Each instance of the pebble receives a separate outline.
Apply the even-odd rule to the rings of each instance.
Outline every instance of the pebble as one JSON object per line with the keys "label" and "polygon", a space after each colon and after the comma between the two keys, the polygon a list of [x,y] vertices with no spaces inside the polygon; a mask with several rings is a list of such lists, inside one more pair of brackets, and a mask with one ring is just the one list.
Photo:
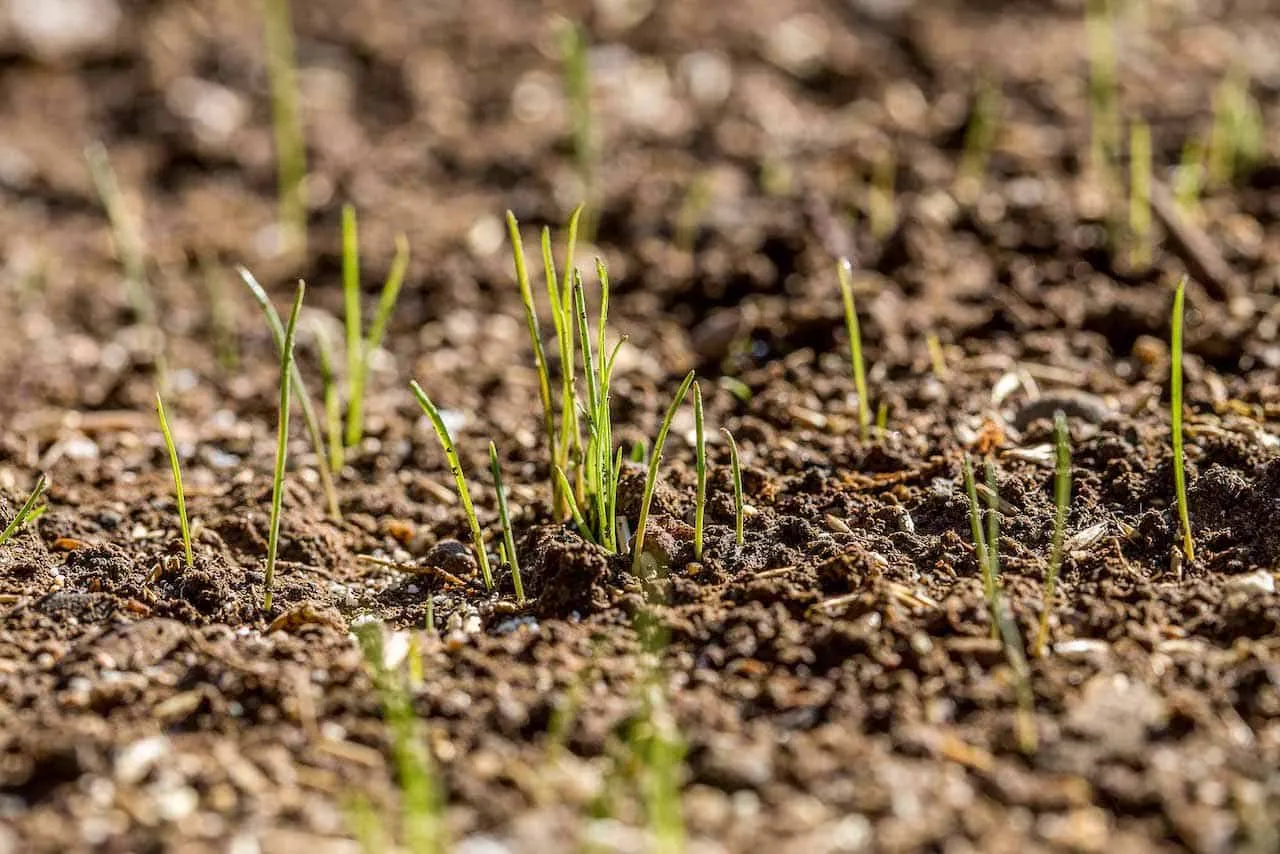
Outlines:
{"label": "pebble", "polygon": [[1228,580],[1227,585],[1228,592],[1240,592],[1252,595],[1265,594],[1271,594],[1276,592],[1276,580],[1274,575],[1266,570],[1259,570],[1249,574],[1235,577]]}
{"label": "pebble", "polygon": [[122,18],[120,7],[115,0],[8,0],[7,16],[16,34],[31,47],[33,51],[47,59],[60,60],[100,53],[114,43]]}

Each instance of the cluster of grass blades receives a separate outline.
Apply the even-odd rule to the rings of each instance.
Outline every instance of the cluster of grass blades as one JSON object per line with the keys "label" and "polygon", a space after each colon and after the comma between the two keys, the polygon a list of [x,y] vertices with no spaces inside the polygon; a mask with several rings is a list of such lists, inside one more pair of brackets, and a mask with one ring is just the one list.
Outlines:
{"label": "cluster of grass blades", "polygon": [[46,511],[48,505],[41,505],[40,501],[48,486],[47,478],[42,474],[38,478],[36,483],[24,503],[10,521],[0,533],[0,547],[6,543],[25,526],[34,522]]}

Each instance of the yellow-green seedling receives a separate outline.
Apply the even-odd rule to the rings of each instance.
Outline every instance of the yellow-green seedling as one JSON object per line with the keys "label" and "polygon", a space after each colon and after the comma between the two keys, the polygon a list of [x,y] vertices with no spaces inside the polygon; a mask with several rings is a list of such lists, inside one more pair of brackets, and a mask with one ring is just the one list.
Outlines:
{"label": "yellow-green seedling", "polygon": [[695,372],[691,370],[679,388],[666,413],[652,447],[634,540],[632,572],[636,575],[640,575],[644,543],[652,499],[655,488],[664,445],[676,412],[684,400],[694,380]]}
{"label": "yellow-green seedling", "polygon": [[[420,721],[415,712],[404,674],[387,667],[383,624],[374,619],[357,619],[351,626],[380,699],[388,731],[392,758],[399,784],[401,799],[401,830],[404,847],[411,854],[443,854],[448,849],[444,791]],[[366,839],[383,837],[383,833],[366,830],[360,836]],[[380,854],[387,849],[364,849],[367,854]],[[358,830],[369,819],[366,815],[357,825]]]}
{"label": "yellow-green seedling", "polygon": [[575,499],[573,489],[563,470],[558,466],[554,466],[554,473],[568,502],[568,511],[578,531],[585,539],[594,541],[594,536],[583,515]]}
{"label": "yellow-green seedling", "polygon": [[304,257],[306,248],[306,154],[299,103],[294,38],[289,0],[263,0],[263,21],[277,166],[279,222],[282,249],[298,257]]}
{"label": "yellow-green seedling", "polygon": [[489,455],[491,471],[494,479],[499,514],[507,560],[511,569],[513,581],[518,602],[523,603],[525,599],[525,594],[515,546],[513,530],[511,525],[506,494],[502,478],[500,462],[495,444],[490,440],[489,447]]}
{"label": "yellow-green seedling", "polygon": [[[566,20],[562,25],[559,37],[563,82],[570,113],[572,148],[582,190],[582,197],[589,204],[594,201],[594,175],[596,155],[591,104],[591,83],[586,34],[581,25]],[[585,230],[588,240],[594,231],[588,221]]]}
{"label": "yellow-green seedling", "polygon": [[281,348],[280,390],[276,456],[274,469],[267,558],[264,582],[264,611],[271,611],[275,568],[277,560],[285,470],[286,470],[291,396],[291,383],[294,364],[294,347],[297,325],[305,293],[305,284],[299,281],[293,305],[285,331]]}
{"label": "yellow-green seedling", "polygon": [[1175,290],[1171,323],[1170,409],[1171,434],[1176,500],[1183,542],[1183,551],[1188,564],[1194,560],[1194,546],[1186,490],[1185,456],[1183,442],[1183,332],[1186,276],[1179,281]]}
{"label": "yellow-green seedling", "polygon": [[[341,514],[337,493],[326,460],[326,447],[321,426],[301,372],[295,359],[291,367],[291,377],[292,395],[299,403],[308,437],[319,462],[318,473],[330,515],[334,519],[341,519]],[[252,274],[245,267],[237,267],[237,272],[262,310],[277,349],[283,348],[285,336],[285,326],[265,290]]]}
{"label": "yellow-green seedling", "polygon": [[140,323],[152,327],[156,321],[156,308],[147,284],[143,244],[138,228],[126,211],[123,197],[106,149],[100,142],[94,142],[85,149],[85,156],[93,183],[108,218],[116,251],[125,274],[126,293],[130,306]]}
{"label": "yellow-green seedling", "polygon": [[1146,123],[1137,120],[1131,127],[1130,140],[1130,184],[1129,225],[1133,242],[1129,259],[1135,267],[1142,268],[1149,266],[1152,260],[1152,218],[1150,201],[1152,177],[1152,147],[1150,129]]}
{"label": "yellow-green seedling", "polygon": [[660,854],[682,854],[685,850],[686,834],[680,798],[686,746],[655,673],[645,687],[642,713],[632,725],[628,739],[632,758],[637,767],[639,789],[654,850]]}
{"label": "yellow-green seedling", "polygon": [[1041,657],[1047,644],[1050,618],[1057,581],[1062,563],[1066,524],[1070,502],[1072,477],[1070,437],[1066,415],[1058,410],[1055,414],[1055,455],[1056,459],[1054,487],[1055,503],[1055,514],[1048,568],[1045,577],[1041,618],[1032,657]]}
{"label": "yellow-green seedling", "polygon": [[1265,131],[1260,107],[1250,94],[1248,80],[1242,71],[1236,70],[1229,74],[1219,86],[1214,96],[1214,119],[1206,156],[1208,180],[1216,186],[1227,186],[1237,177],[1252,170],[1265,151]]}
{"label": "yellow-green seedling", "polygon": [[366,335],[363,330],[360,291],[358,223],[354,206],[344,205],[342,214],[343,278],[348,396],[344,442],[348,448],[357,445],[363,437],[365,391],[372,354],[380,347],[403,284],[409,261],[409,246],[404,234],[396,236],[396,254],[383,286],[373,320]]}
{"label": "yellow-green seedling", "polygon": [[186,561],[188,568],[192,568],[194,564],[191,535],[186,506],[184,489],[178,453],[168,421],[161,394],[157,391],[156,400],[158,420],[170,460],[181,533],[183,541]]}
{"label": "yellow-green seedling", "polygon": [[893,232],[897,222],[895,195],[896,159],[892,151],[887,151],[873,164],[867,199],[868,221],[871,234],[876,240],[883,240]]}
{"label": "yellow-green seedling", "polygon": [[1034,715],[1034,695],[1030,683],[1030,672],[1021,635],[1009,609],[999,582],[998,555],[999,531],[999,498],[994,465],[990,458],[986,462],[987,529],[984,535],[980,517],[980,512],[971,463],[966,454],[963,463],[970,508],[970,521],[985,588],[988,592],[988,604],[992,621],[993,635],[1001,640],[1006,659],[1014,676],[1018,708],[1016,719],[1016,730],[1020,749],[1027,754],[1035,753],[1038,741]]}
{"label": "yellow-green seedling", "polygon": [[1090,147],[1090,164],[1096,177],[1105,186],[1111,186],[1109,178],[1113,162],[1119,156],[1121,141],[1121,124],[1119,108],[1115,21],[1113,0],[1086,0],[1085,24],[1089,63]]}
{"label": "yellow-green seedling", "polygon": [[47,478],[42,474],[38,479],[30,494],[13,518],[0,533],[0,545],[4,544],[26,525],[34,521],[42,515],[47,506],[39,506],[39,502],[46,490],[48,485]]}
{"label": "yellow-green seedling", "polygon": [[852,266],[848,259],[841,258],[837,265],[838,277],[843,300],[845,320],[849,343],[853,377],[858,400],[858,419],[861,440],[866,441],[870,438],[871,417],[862,347],[862,343],[852,284]]}
{"label": "yellow-green seedling", "polygon": [[1002,105],[1002,97],[999,89],[987,81],[983,81],[978,88],[964,138],[964,147],[957,173],[956,188],[959,196],[964,199],[972,199],[981,188],[987,169],[990,152],[995,142]]}
{"label": "yellow-green seedling", "polygon": [[742,546],[744,542],[744,499],[739,451],[733,434],[726,428],[720,428],[725,437],[729,448],[735,511],[735,538],[737,546]]}
{"label": "yellow-green seedling", "polygon": [[694,559],[701,561],[703,552],[705,511],[707,479],[706,474],[706,451],[703,402],[699,383],[693,382],[694,400],[696,479],[694,541]]}
{"label": "yellow-green seedling", "polygon": [[1206,181],[1205,147],[1200,139],[1193,137],[1186,142],[1183,148],[1179,165],[1172,178],[1172,191],[1179,209],[1185,217],[1194,217],[1198,212],[1198,202]]}
{"label": "yellow-green seedling", "polygon": [[481,528],[478,522],[465,477],[453,439],[439,410],[415,380],[410,386],[420,406],[429,419],[445,453],[448,464],[454,479],[458,495],[469,525],[473,546],[486,590],[493,590],[493,579]]}

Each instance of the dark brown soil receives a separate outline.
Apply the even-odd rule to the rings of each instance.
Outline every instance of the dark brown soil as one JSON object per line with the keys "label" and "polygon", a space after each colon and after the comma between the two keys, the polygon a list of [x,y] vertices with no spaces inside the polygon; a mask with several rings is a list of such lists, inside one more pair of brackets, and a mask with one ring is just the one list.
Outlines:
{"label": "dark brown soil", "polygon": [[[1166,183],[1187,141],[1209,131],[1213,90],[1233,67],[1247,70],[1269,134],[1261,164],[1231,186],[1211,188],[1193,224],[1211,263],[1161,231],[1150,268],[1130,265],[1124,228],[1107,219],[1125,192],[1091,179],[1083,3],[814,1],[636,2],[295,2],[313,201],[305,263],[274,257],[274,160],[257,3],[121,1],[115,31],[74,48],[37,50],[16,25],[0,22],[0,519],[7,521],[41,470],[52,480],[49,513],[0,550],[0,851],[353,851],[347,808],[358,792],[389,808],[395,798],[379,701],[346,626],[361,613],[387,620],[400,655],[421,654],[424,682],[413,694],[447,793],[449,834],[460,852],[644,851],[643,812],[624,796],[607,820],[591,818],[638,701],[646,656],[632,626],[652,608],[668,639],[660,669],[687,752],[682,806],[691,852],[1280,851],[1280,437],[1280,324],[1279,21],[1269,3],[1117,3],[1122,113],[1151,123],[1157,177]],[[616,285],[612,327],[631,338],[619,363],[613,410],[623,446],[651,437],[682,374],[700,371],[713,442],[707,557],[692,564],[692,413],[681,412],[668,445],[652,535],[672,563],[662,583],[635,577],[550,516],[536,381],[500,219],[509,207],[531,228],[562,222],[580,195],[555,50],[558,14],[585,21],[594,47],[597,240]],[[371,384],[367,438],[338,478],[343,521],[328,520],[309,447],[295,430],[274,613],[261,613],[278,375],[270,335],[229,268],[245,262],[283,303],[293,276],[309,282],[307,327],[341,317],[338,218],[343,201],[359,206],[370,304],[403,229],[414,251],[405,293]],[[1013,675],[990,632],[960,478],[961,452],[994,453],[1004,502],[1001,563],[1018,628],[1034,636],[1052,525],[1051,413],[1070,412],[1076,483],[1062,583],[1053,606],[1053,653],[1031,663],[1038,751],[1019,751]],[[485,454],[489,438],[501,449],[532,606],[515,608],[509,572],[485,595],[467,559],[450,558],[462,585],[370,565],[360,555],[419,564],[443,541],[467,537],[442,453],[406,389],[414,377],[451,413],[487,535],[499,530]],[[105,143],[144,238],[165,340],[169,401],[197,526],[195,569],[183,566],[165,452],[151,409],[158,376],[151,338],[131,309],[82,151],[93,139]],[[1188,268],[1188,466],[1196,561],[1178,561],[1167,396],[1170,285]],[[833,257],[854,258],[873,405],[887,403],[889,435],[860,441]],[[1003,91],[1003,118],[982,190],[953,193],[967,123],[983,80]],[[722,425],[738,437],[751,515],[737,547]],[[881,232],[868,181],[892,156],[894,221]],[[634,522],[640,474],[627,471],[620,508]],[[320,380],[310,331],[299,353],[314,389]],[[553,718],[573,706],[563,746],[552,743]],[[941,342],[947,374],[931,368],[927,335]]]}

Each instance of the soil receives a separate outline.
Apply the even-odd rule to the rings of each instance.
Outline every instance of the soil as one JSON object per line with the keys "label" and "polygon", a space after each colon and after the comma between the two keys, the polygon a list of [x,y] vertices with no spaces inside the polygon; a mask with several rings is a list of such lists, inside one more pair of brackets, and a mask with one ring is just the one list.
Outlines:
{"label": "soil", "polygon": [[[448,834],[459,852],[644,851],[644,805],[627,787],[595,819],[655,658],[635,629],[645,615],[664,630],[656,669],[685,748],[681,803],[690,852],[1280,851],[1280,436],[1280,196],[1279,22],[1267,3],[1116,3],[1121,113],[1151,124],[1156,178],[1168,184],[1186,143],[1209,133],[1214,90],[1233,68],[1247,71],[1268,135],[1257,167],[1205,193],[1196,216],[1157,229],[1152,264],[1132,264],[1122,215],[1127,175],[1101,182],[1089,166],[1088,60],[1081,2],[744,0],[735,3],[322,0],[294,4],[309,165],[309,250],[302,263],[276,254],[273,139],[257,5],[240,1],[58,3],[81,9],[83,38],[31,40],[13,20],[0,26],[0,510],[7,521],[41,471],[50,476],[49,512],[0,549],[0,851],[353,851],[350,806],[358,793],[392,814],[396,795],[380,701],[347,626],[362,614],[385,620],[396,661],[419,656],[423,678],[411,693],[447,796]],[[665,452],[651,538],[668,562],[664,578],[638,578],[551,515],[536,379],[500,217],[510,207],[526,228],[561,224],[582,194],[556,56],[557,15],[583,21],[592,44],[594,245],[613,276],[612,330],[630,337],[616,370],[614,416],[622,446],[651,439],[681,375],[698,369],[711,430],[707,555],[692,562],[692,412],[682,409]],[[274,451],[278,365],[266,324],[229,270],[246,263],[283,306],[296,276],[310,285],[299,356],[313,390],[320,386],[313,328],[340,340],[339,208],[358,205],[369,309],[402,229],[414,248],[407,284],[371,381],[366,437],[337,478],[343,519],[328,519],[311,450],[295,418],[274,611],[260,610]],[[1069,413],[1076,481],[1048,654],[1029,662],[1038,750],[1019,749],[1015,675],[990,631],[961,478],[961,453],[991,454],[999,474],[1002,576],[1017,628],[1034,638],[1053,523],[1052,413]],[[415,377],[448,412],[493,550],[499,529],[485,454],[489,438],[500,448],[530,604],[517,606],[505,567],[488,595],[452,541],[468,539],[443,454],[406,388]],[[164,346],[132,305],[82,153],[95,139],[105,144],[144,242]],[[1196,559],[1180,560],[1168,413],[1170,286],[1190,270],[1186,340],[1188,476]],[[861,440],[833,258],[852,257],[874,407],[887,406],[887,432]],[[161,378],[182,455],[196,542],[195,567],[183,565],[166,455],[151,407]],[[1001,91],[1001,119],[980,188],[957,186],[968,122],[984,85]],[[738,438],[750,515],[737,546],[723,425]],[[626,469],[619,508],[634,525],[641,472]],[[451,572],[390,570],[361,556]]]}

